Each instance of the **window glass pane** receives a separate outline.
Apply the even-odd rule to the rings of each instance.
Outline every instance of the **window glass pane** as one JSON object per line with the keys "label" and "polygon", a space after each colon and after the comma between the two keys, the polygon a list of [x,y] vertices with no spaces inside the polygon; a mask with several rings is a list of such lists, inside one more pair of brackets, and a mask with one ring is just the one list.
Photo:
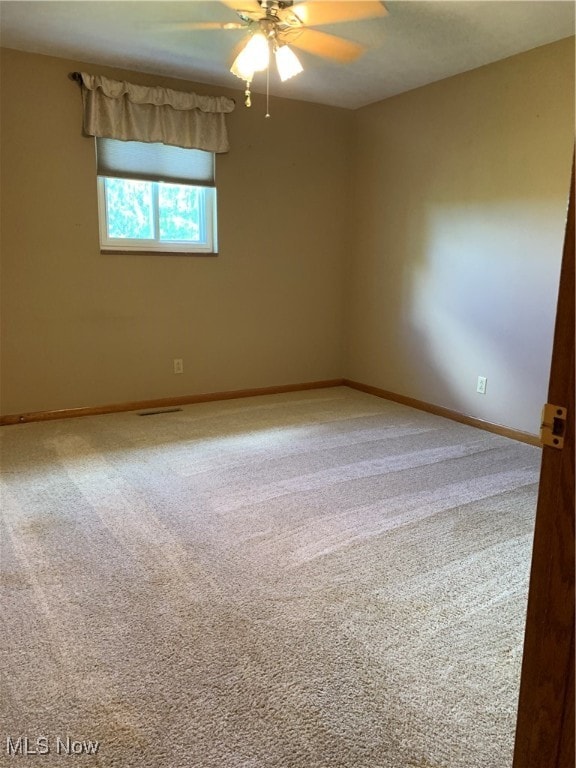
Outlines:
{"label": "window glass pane", "polygon": [[112,178],[105,178],[108,238],[154,239],[154,231],[152,193],[153,182],[146,181]]}
{"label": "window glass pane", "polygon": [[159,233],[161,241],[176,241],[203,242],[205,238],[201,224],[204,192],[202,188],[176,184],[162,183],[158,185],[159,219]]}

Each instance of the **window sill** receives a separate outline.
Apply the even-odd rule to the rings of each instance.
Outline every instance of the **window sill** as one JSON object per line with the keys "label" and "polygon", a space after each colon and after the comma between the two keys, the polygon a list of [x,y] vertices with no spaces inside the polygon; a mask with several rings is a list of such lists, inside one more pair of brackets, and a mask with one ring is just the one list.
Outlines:
{"label": "window sill", "polygon": [[152,255],[161,257],[166,255],[171,256],[212,257],[219,256],[218,252],[183,251],[158,250],[119,249],[106,249],[104,248],[99,250],[102,255]]}

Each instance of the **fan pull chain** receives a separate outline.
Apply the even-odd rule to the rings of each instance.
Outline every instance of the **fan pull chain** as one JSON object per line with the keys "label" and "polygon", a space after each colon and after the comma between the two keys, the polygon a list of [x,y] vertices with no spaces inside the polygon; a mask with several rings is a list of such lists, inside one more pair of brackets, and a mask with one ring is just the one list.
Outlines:
{"label": "fan pull chain", "polygon": [[266,69],[266,111],[265,118],[270,118],[269,107],[269,84],[270,72],[270,68],[269,65]]}
{"label": "fan pull chain", "polygon": [[251,106],[251,101],[250,82],[246,80],[245,100],[245,104],[246,108]]}

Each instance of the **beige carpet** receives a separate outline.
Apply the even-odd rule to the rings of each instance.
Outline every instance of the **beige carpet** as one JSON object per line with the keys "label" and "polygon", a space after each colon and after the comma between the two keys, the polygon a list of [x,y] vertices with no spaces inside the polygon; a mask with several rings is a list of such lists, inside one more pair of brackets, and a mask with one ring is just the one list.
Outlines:
{"label": "beige carpet", "polygon": [[[498,768],[510,767],[539,461],[538,449],[343,388],[184,407],[183,412],[143,417],[135,413],[3,427],[2,568],[0,764],[142,768]],[[21,736],[51,753],[19,762],[6,751],[25,748]],[[83,740],[99,741],[96,756],[84,754]],[[65,757],[65,745],[80,752],[71,764]]]}

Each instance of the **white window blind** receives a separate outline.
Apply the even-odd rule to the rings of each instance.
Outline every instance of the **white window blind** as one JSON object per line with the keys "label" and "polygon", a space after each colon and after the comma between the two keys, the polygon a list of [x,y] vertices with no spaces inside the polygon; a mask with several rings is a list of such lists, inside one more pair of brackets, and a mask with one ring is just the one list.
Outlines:
{"label": "white window blind", "polygon": [[134,141],[127,141],[105,138],[97,138],[97,171],[99,176],[169,182],[200,186],[215,187],[215,158],[213,152],[195,149],[186,149],[160,143],[146,143]]}

